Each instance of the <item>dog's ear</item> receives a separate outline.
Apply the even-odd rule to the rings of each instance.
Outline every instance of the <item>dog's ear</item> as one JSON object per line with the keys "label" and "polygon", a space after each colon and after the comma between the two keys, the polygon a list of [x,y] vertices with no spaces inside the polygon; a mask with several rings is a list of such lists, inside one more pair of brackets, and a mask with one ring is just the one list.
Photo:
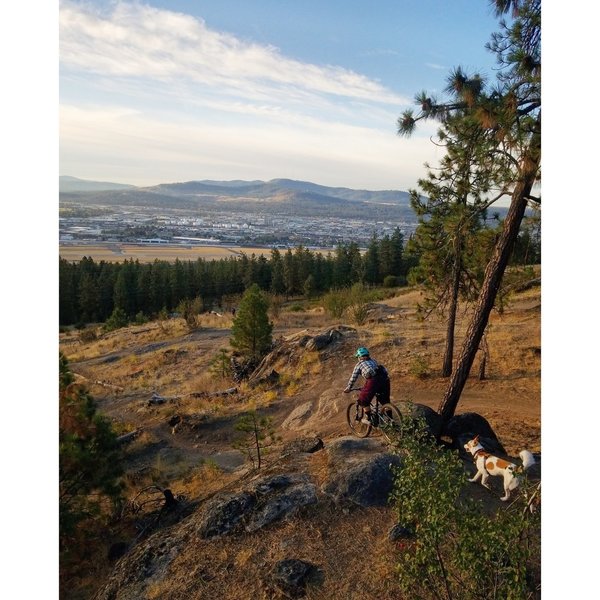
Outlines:
{"label": "dog's ear", "polygon": [[479,434],[478,436],[477,434],[473,440],[474,442],[478,442],[479,440]]}

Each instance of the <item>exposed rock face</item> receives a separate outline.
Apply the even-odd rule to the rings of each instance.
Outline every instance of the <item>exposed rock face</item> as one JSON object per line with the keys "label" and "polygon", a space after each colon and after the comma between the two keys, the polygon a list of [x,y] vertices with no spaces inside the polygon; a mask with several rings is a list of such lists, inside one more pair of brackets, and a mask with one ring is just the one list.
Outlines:
{"label": "exposed rock face", "polygon": [[316,487],[307,475],[279,475],[260,479],[246,490],[233,494],[226,494],[215,496],[201,509],[199,535],[203,538],[210,538],[227,534],[243,526],[249,532],[253,532],[273,522],[292,514],[300,507],[317,502]]}
{"label": "exposed rock face", "polygon": [[252,510],[256,503],[256,498],[250,492],[239,492],[241,493],[220,495],[213,498],[203,507],[199,530],[199,533],[202,538],[210,538],[226,534],[233,530],[238,524],[247,511]]}
{"label": "exposed rock face", "polygon": [[304,561],[296,559],[286,559],[277,562],[274,566],[271,577],[274,584],[278,588],[289,598],[299,598],[304,596],[307,579],[317,572],[316,566]]}
{"label": "exposed rock face", "polygon": [[304,425],[313,414],[313,402],[307,402],[297,407],[292,411],[281,425],[283,429],[295,430]]}
{"label": "exposed rock face", "polygon": [[285,444],[282,453],[284,455],[306,453],[314,453],[324,448],[324,444],[322,439],[318,437],[305,437],[303,438],[299,438]]}
{"label": "exposed rock face", "polygon": [[322,334],[317,335],[307,341],[306,345],[306,349],[310,351],[317,351],[321,350],[333,342],[341,339],[343,335],[342,332],[335,328],[329,330]]}
{"label": "exposed rock face", "polygon": [[134,548],[122,559],[118,562],[108,584],[94,596],[92,600],[139,600],[147,597],[146,592],[147,588],[155,582],[160,581],[165,577],[172,562],[186,544],[187,536],[183,535],[171,535],[167,530],[153,536],[145,542]]}
{"label": "exposed rock face", "polygon": [[333,442],[326,447],[329,460],[329,475],[321,489],[337,503],[349,502],[363,507],[376,506],[386,506],[393,486],[393,466],[401,466],[401,461],[399,456],[386,452],[382,452],[383,448],[380,441],[373,439],[358,439],[350,437],[344,437]]}

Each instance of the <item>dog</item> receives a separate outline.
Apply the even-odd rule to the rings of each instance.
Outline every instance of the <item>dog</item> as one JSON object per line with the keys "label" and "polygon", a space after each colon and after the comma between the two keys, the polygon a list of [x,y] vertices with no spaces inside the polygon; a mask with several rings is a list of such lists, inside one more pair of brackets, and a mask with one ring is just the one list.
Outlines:
{"label": "dog", "polygon": [[481,478],[481,484],[486,488],[491,489],[491,487],[487,482],[490,475],[497,476],[503,476],[504,482],[504,496],[500,499],[505,502],[509,499],[511,492],[518,487],[520,480],[517,473],[525,471],[535,464],[535,460],[531,452],[527,450],[522,450],[519,455],[523,463],[521,467],[513,463],[488,453],[479,442],[478,434],[475,438],[464,444],[464,448],[473,455],[477,469],[475,476],[468,481],[471,482],[476,482]]}

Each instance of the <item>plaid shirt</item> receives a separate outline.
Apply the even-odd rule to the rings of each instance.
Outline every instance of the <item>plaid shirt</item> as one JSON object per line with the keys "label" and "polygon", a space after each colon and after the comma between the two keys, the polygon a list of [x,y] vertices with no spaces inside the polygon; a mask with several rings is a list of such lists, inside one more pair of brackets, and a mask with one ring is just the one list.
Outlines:
{"label": "plaid shirt", "polygon": [[356,365],[348,382],[347,387],[348,389],[351,388],[361,374],[366,380],[374,376],[379,365],[374,359],[370,358],[363,361],[359,361]]}

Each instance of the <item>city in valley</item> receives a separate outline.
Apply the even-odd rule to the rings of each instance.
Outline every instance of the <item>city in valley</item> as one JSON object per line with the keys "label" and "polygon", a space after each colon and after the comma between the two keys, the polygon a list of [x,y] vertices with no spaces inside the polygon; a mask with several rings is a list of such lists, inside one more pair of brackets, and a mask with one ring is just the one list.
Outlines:
{"label": "city in valley", "polygon": [[233,198],[230,191],[226,197],[194,195],[193,201],[183,195],[167,197],[141,192],[135,187],[135,191],[90,193],[61,193],[59,227],[60,256],[69,260],[78,260],[85,256],[107,260],[166,258],[223,258],[240,252],[269,254],[272,248],[283,250],[301,245],[308,248],[328,252],[341,243],[354,242],[364,249],[375,234],[379,238],[390,235],[398,228],[406,240],[413,234],[417,224],[416,217],[405,200],[402,204],[373,201],[367,202],[311,195],[294,193],[285,203],[255,196],[248,198]]}

